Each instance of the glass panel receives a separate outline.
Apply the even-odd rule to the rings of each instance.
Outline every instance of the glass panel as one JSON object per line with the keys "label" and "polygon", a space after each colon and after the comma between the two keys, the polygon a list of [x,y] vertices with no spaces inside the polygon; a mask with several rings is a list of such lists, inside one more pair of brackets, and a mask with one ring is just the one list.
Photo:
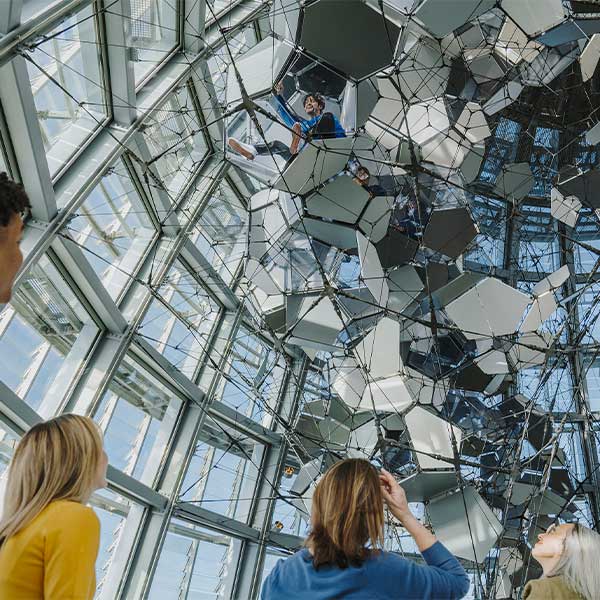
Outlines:
{"label": "glass panel", "polygon": [[593,270],[596,262],[600,256],[600,228],[597,217],[594,212],[584,208],[580,213],[575,233],[575,238],[573,248],[575,268],[577,273],[588,273]]}
{"label": "glass panel", "polygon": [[309,528],[307,519],[301,516],[294,503],[297,497],[290,494],[290,489],[293,485],[297,477],[302,464],[296,453],[292,450],[288,450],[282,476],[277,489],[277,497],[272,517],[271,526],[284,533],[301,536],[307,535]]}
{"label": "glass panel", "polygon": [[108,115],[105,97],[103,76],[100,65],[100,51],[97,42],[97,29],[94,6],[90,5],[61,23],[55,30],[46,33],[42,41],[31,50],[27,66],[50,172],[54,176],[68,160],[106,119]]}
{"label": "glass panel", "polygon": [[171,392],[153,379],[127,356],[122,362],[94,414],[94,418],[104,431],[105,447],[112,465],[151,486],[183,402]]}
{"label": "glass panel", "polygon": [[124,565],[113,564],[115,552],[121,540],[121,536],[130,507],[130,500],[107,489],[103,489],[96,492],[92,497],[90,503],[93,507],[100,521],[100,544],[96,566],[97,589],[95,597],[99,598],[107,576],[111,568],[123,569]]}
{"label": "glass panel", "polygon": [[115,301],[129,281],[156,232],[136,191],[125,164],[120,159],[104,176],[78,210],[74,218],[70,220],[67,229],[72,238],[86,250],[86,257]]}
{"label": "glass panel", "polygon": [[0,421],[0,515],[3,508],[4,496],[7,482],[8,472],[8,468],[18,442],[19,437],[6,427]]}
{"label": "glass panel", "polygon": [[222,184],[211,196],[198,222],[190,233],[190,237],[193,242],[202,252],[226,283],[231,283],[246,250],[246,242],[248,222],[247,212],[233,192],[227,184]]}
{"label": "glass panel", "polygon": [[201,285],[180,265],[176,264],[171,270],[164,283],[157,291],[159,297],[153,301],[139,329],[140,334],[189,378],[193,378],[200,360],[205,352],[212,328],[220,311],[218,304],[212,299]]}
{"label": "glass panel", "polygon": [[134,74],[136,86],[140,84],[154,69],[159,63],[163,61],[178,44],[177,9],[178,3],[171,0],[129,0],[131,12],[131,58],[134,63]]}
{"label": "glass panel", "polygon": [[587,390],[587,398],[591,411],[600,411],[600,360],[588,358],[584,359],[583,373],[585,378]]}
{"label": "glass panel", "polygon": [[554,221],[547,208],[527,206],[523,208],[523,215],[517,225],[519,233],[519,255],[518,264],[513,267],[518,268],[519,272],[528,271],[539,274],[550,273],[560,267],[560,258],[557,234],[554,229]]}
{"label": "glass panel", "polygon": [[522,370],[518,376],[518,385],[520,393],[531,399],[544,410],[559,412],[572,412],[576,410],[570,369],[566,363],[557,365],[550,362],[546,369],[539,368]]}
{"label": "glass panel", "polygon": [[[144,136],[163,184],[170,197],[171,201],[175,201],[185,186],[196,172],[207,153],[208,149],[206,142],[201,132],[202,128],[191,97],[187,85],[183,85],[174,93],[170,95],[168,100],[158,111],[154,112],[144,129]],[[150,180],[151,186],[159,183]]]}
{"label": "glass panel", "polygon": [[566,458],[566,465],[572,477],[579,481],[585,480],[585,462],[582,445],[581,431],[576,424],[567,423],[563,424],[554,424],[558,434],[560,447],[564,450]]}
{"label": "glass panel", "polygon": [[210,21],[217,17],[222,12],[226,9],[229,9],[239,3],[239,0],[207,0],[207,6],[205,18],[206,22]]}
{"label": "glass panel", "polygon": [[[227,74],[232,55],[234,59],[248,50],[256,44],[256,36],[253,25],[250,25],[229,39],[227,45],[223,45],[214,51],[212,55],[207,62],[212,79],[216,94],[217,101],[221,105],[225,104],[226,96]],[[207,20],[209,17],[210,11],[207,7]]]}
{"label": "glass panel", "polygon": [[216,600],[223,597],[223,580],[230,565],[232,554],[232,538],[206,528],[194,526],[177,519],[172,519],[160,556],[148,596],[149,600],[163,600],[167,598],[186,598],[190,600]]}
{"label": "glass panel", "polygon": [[504,243],[506,232],[506,206],[504,202],[482,196],[475,196],[471,203],[471,211],[477,222],[480,232],[475,241],[472,249],[465,256],[465,261],[477,263],[487,268],[503,266],[504,258]]}
{"label": "glass panel", "polygon": [[600,323],[599,319],[600,315],[600,284],[596,283],[587,283],[576,286],[580,294],[577,305],[579,317],[579,342],[585,344],[594,344],[600,341]]}
{"label": "glass panel", "polygon": [[283,382],[285,371],[285,364],[279,355],[257,336],[251,333],[246,327],[242,326],[238,330],[225,369],[224,375],[219,394],[221,401],[254,420],[262,422],[264,426],[269,427],[273,419],[272,413],[276,405],[278,392]]}
{"label": "glass panel", "polygon": [[[57,377],[69,359],[76,361],[83,360],[82,356],[70,356],[70,352],[83,328],[87,325],[92,336],[98,329],[67,284],[47,258],[43,256],[30,271],[10,302],[0,314],[0,354],[3,358],[2,381],[35,409],[39,408],[47,393],[64,393],[65,379]],[[71,362],[72,367],[65,374],[70,379],[77,374],[77,362]],[[54,389],[53,384],[57,380],[61,389]]]}
{"label": "glass panel", "polygon": [[530,193],[531,196],[542,197],[549,197],[552,186],[552,182],[558,173],[558,160],[557,155],[559,147],[559,130],[553,129],[538,127],[535,134],[530,160],[531,169],[535,179],[535,183]]}
{"label": "glass panel", "polygon": [[263,445],[253,441],[230,429],[223,426],[212,418],[208,418],[198,439],[193,457],[188,466],[181,490],[179,500],[196,503],[203,508],[245,522],[247,521],[264,449]]}
{"label": "glass panel", "polygon": [[521,125],[514,121],[501,117],[498,122],[496,128],[487,148],[486,155],[479,176],[479,180],[484,183],[494,184],[504,164],[514,161],[516,156],[517,146],[521,129]]}

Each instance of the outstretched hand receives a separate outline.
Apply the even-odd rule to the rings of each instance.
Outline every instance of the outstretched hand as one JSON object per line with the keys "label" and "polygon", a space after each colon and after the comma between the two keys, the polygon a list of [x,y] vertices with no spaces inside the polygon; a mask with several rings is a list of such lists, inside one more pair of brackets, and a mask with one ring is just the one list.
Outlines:
{"label": "outstretched hand", "polygon": [[274,87],[274,90],[277,95],[281,95],[282,94],[284,90],[284,86],[283,81],[280,81],[276,83]]}
{"label": "outstretched hand", "polygon": [[411,514],[405,492],[393,476],[389,472],[382,468],[379,475],[383,497],[386,504],[391,511],[398,519],[402,520],[402,518]]}

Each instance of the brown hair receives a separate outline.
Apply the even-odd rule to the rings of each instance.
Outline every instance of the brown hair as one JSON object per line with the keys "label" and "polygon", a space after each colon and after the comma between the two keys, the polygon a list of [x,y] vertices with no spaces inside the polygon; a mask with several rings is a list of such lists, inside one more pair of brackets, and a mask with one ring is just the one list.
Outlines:
{"label": "brown hair", "polygon": [[0,227],[7,227],[15,214],[24,214],[27,210],[31,208],[29,199],[22,185],[9,179],[5,172],[0,172]]}
{"label": "brown hair", "polygon": [[350,565],[359,566],[368,556],[370,550],[364,546],[370,541],[373,548],[383,547],[383,532],[384,521],[383,500],[378,472],[372,464],[362,459],[346,459],[336,463],[327,471],[318,483],[313,495],[311,521],[312,529],[306,541],[312,552],[314,567],[318,569],[321,565],[334,564],[343,569]]}

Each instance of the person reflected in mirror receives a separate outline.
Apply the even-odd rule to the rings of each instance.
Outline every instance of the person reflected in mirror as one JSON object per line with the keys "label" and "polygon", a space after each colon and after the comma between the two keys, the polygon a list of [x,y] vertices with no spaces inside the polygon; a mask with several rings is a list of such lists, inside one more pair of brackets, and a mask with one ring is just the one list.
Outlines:
{"label": "person reflected in mirror", "polygon": [[287,162],[292,156],[290,149],[286,144],[278,140],[266,143],[259,143],[251,144],[242,142],[234,138],[228,138],[228,144],[230,148],[248,160],[253,160],[258,156],[265,156],[269,155],[280,156]]}
{"label": "person reflected in mirror", "polygon": [[283,96],[284,87],[282,81],[275,85],[274,96],[277,106],[277,111],[281,119],[293,132],[290,150],[293,155],[299,152],[300,143],[303,139],[307,141],[346,137],[345,130],[336,116],[331,112],[325,110],[326,104],[324,96],[318,92],[313,92],[305,95],[303,99],[303,108],[308,118],[301,117],[294,112]]}
{"label": "person reflected in mirror", "polygon": [[11,299],[13,286],[17,274],[23,262],[23,256],[20,248],[20,244],[24,228],[23,218],[30,208],[30,201],[22,185],[11,180],[3,171],[0,175],[0,304],[5,304]]}
{"label": "person reflected in mirror", "polygon": [[417,202],[412,196],[400,210],[397,218],[392,220],[395,220],[394,226],[396,229],[412,239],[418,240],[422,237],[423,231],[423,216],[426,212],[426,210],[423,206],[419,209]]}
{"label": "person reflected in mirror", "polygon": [[376,184],[371,183],[371,176],[370,172],[367,167],[360,165],[356,170],[353,180],[356,184],[360,185],[365,188],[366,191],[368,191],[371,197],[381,196],[385,196],[386,192],[379,184],[375,183]]}
{"label": "person reflected in mirror", "polygon": [[105,487],[108,461],[99,427],[91,418],[74,414],[65,414],[34,425],[23,437],[16,447],[9,469],[2,517],[0,521],[0,598],[6,600],[29,599],[63,599],[92,600],[96,590],[95,563],[100,543],[100,522],[94,511],[86,505],[95,490]]}
{"label": "person reflected in mirror", "polygon": [[528,581],[524,589],[523,600],[597,600],[600,596],[600,570],[598,566],[600,555],[600,534],[578,523],[565,524],[551,525],[545,533],[541,533],[531,553],[533,557],[542,567],[543,575],[540,579]]}
{"label": "person reflected in mirror", "polygon": [[[279,560],[263,583],[261,600],[279,600],[284,597],[299,600],[365,600],[369,598],[416,600],[436,600],[461,598],[469,591],[469,578],[459,562],[411,512],[405,493],[392,475],[383,469],[379,471],[366,459],[345,459],[334,464],[317,483],[312,500],[311,530],[303,549],[287,559]],[[384,551],[384,502],[392,514],[412,536],[427,565],[420,565],[395,553]]]}
{"label": "person reflected in mirror", "polygon": [[302,141],[347,137],[346,133],[338,119],[330,112],[324,112],[325,106],[325,98],[319,93],[307,94],[304,98],[303,105],[308,118],[303,118],[297,115],[289,106],[283,95],[283,83],[279,82],[274,89],[274,96],[277,106],[277,111],[284,124],[292,131],[292,140],[289,148],[284,142],[277,140],[269,142],[249,144],[234,138],[228,138],[228,147],[248,160],[253,160],[258,156],[272,155],[280,156],[287,162],[297,155]]}

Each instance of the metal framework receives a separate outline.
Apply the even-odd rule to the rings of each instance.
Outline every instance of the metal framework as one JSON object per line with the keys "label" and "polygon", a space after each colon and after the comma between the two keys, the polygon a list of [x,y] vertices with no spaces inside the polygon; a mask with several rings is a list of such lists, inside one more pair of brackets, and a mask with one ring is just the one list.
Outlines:
{"label": "metal framework", "polygon": [[[169,528],[193,537],[199,526],[213,530],[212,544],[222,535],[232,540],[223,584],[232,597],[247,598],[247,589],[256,589],[257,567],[266,547],[295,548],[301,540],[269,530],[273,500],[260,500],[246,513],[234,518],[178,499],[183,478],[207,419],[242,440],[247,438],[262,449],[255,480],[244,482],[243,494],[269,495],[264,481],[279,478],[287,447],[280,433],[218,399],[219,382],[227,368],[228,356],[245,313],[231,286],[189,236],[229,168],[221,158],[222,126],[206,59],[224,40],[221,29],[225,25],[229,36],[261,14],[263,2],[240,0],[212,18],[202,0],[177,0],[178,42],[141,86],[135,84],[133,64],[125,46],[131,19],[129,0],[65,0],[21,24],[22,1],[3,3],[0,19],[3,35],[0,45],[4,142],[12,175],[25,181],[34,207],[24,235],[25,264],[15,288],[26,287],[38,262],[48,256],[93,321],[80,331],[37,411],[29,405],[23,385],[16,391],[0,382],[1,437],[10,457],[10,440],[41,419],[67,410],[94,415],[127,357],[164,388],[178,408],[156,433],[160,440],[149,457],[142,477],[132,476],[130,468],[109,467],[109,497],[94,498],[94,504],[108,514],[125,516],[113,538],[101,580],[99,598],[144,598],[152,596],[153,575]],[[109,119],[51,176],[25,54],[45,34],[70,27],[86,9],[97,23],[95,44],[104,53],[101,59],[102,76],[107,78]],[[74,218],[85,213],[85,201],[119,159],[125,162],[140,200],[140,210],[146,207],[156,232],[139,254],[140,262],[131,269],[137,275],[126,279],[117,299],[107,292],[82,245],[63,233]],[[140,325],[176,259],[185,272],[186,285],[193,281],[219,308],[192,375],[185,376],[140,331]],[[184,85],[196,96],[194,108],[208,152],[193,170],[178,197],[171,197],[148,180],[162,176],[153,164],[147,172],[129,156],[152,160],[143,132],[166,99]],[[292,412],[298,399],[293,382],[286,375],[277,382],[280,410]],[[130,451],[139,453],[149,435],[149,416]],[[45,363],[40,346],[37,363],[29,367],[28,377],[33,383]],[[57,60],[57,77],[63,77],[69,66]],[[303,366],[290,358],[289,367],[300,373]],[[2,328],[11,327],[5,311]],[[189,524],[186,529],[174,524],[174,519]],[[102,237],[98,225],[91,236]]]}

